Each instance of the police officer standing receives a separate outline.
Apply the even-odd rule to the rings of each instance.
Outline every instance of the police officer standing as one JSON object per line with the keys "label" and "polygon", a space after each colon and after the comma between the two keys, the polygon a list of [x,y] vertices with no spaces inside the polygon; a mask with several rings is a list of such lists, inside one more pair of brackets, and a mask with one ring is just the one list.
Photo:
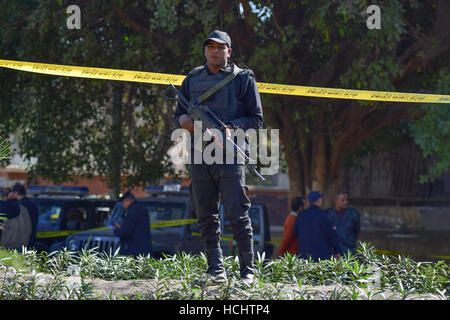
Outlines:
{"label": "police officer standing", "polygon": [[115,235],[120,238],[120,249],[119,254],[124,255],[130,255],[136,257],[140,255],[147,255],[151,254],[152,248],[152,241],[150,227],[150,222],[148,212],[144,206],[136,200],[135,196],[128,189],[119,200],[122,202],[123,207],[126,211],[124,215],[123,223],[114,222],[113,225]]}
{"label": "police officer standing", "polygon": [[[205,246],[208,265],[207,273],[213,282],[222,283],[227,281],[220,241],[219,203],[222,202],[226,218],[231,222],[234,239],[238,248],[238,255],[240,266],[240,278],[243,285],[248,285],[253,281],[254,273],[253,233],[248,213],[250,206],[250,201],[245,192],[245,169],[243,164],[239,164],[236,159],[234,163],[217,163],[207,164],[203,162],[197,165],[193,160],[193,153],[191,149],[191,173],[192,197],[198,220],[202,241]],[[215,86],[221,87],[213,94],[201,102],[210,108],[227,127],[224,132],[231,137],[231,130],[241,129],[245,131],[251,128],[256,130],[262,127],[263,117],[261,102],[253,72],[248,69],[242,69],[228,63],[232,51],[230,37],[226,32],[214,30],[203,43],[206,64],[196,68],[188,74],[182,84],[182,92],[188,100],[195,104],[210,89]],[[175,123],[190,132],[194,132],[194,124],[192,119],[179,104],[175,116]],[[231,73],[235,76],[227,84],[220,86]]]}
{"label": "police officer standing", "polygon": [[342,192],[337,192],[334,200],[335,206],[329,209],[328,213],[333,225],[336,229],[340,247],[344,255],[350,253],[354,255],[356,252],[356,244],[360,231],[360,213],[355,209],[348,206],[348,193]]}
{"label": "police officer standing", "polygon": [[294,235],[297,236],[299,244],[300,257],[304,259],[311,257],[314,261],[325,260],[333,256],[337,259],[341,257],[342,252],[339,246],[338,237],[328,216],[328,212],[321,209],[323,202],[323,195],[317,191],[313,191],[308,194],[308,200],[310,203],[310,207],[306,210],[302,211],[297,217],[294,226]]}

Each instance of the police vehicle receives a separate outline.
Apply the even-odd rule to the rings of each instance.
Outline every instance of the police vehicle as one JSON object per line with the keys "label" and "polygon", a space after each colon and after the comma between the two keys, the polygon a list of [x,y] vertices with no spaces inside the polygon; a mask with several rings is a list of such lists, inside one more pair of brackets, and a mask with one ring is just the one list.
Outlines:
{"label": "police vehicle", "polygon": [[[167,185],[163,186],[150,186],[146,188],[147,197],[135,200],[142,203],[149,213],[152,237],[152,256],[156,258],[162,257],[163,254],[172,255],[178,252],[199,253],[203,251],[203,245],[200,240],[200,235],[194,212],[191,206],[188,188],[182,188],[178,185]],[[113,230],[91,230],[71,235],[66,238],[65,247],[70,250],[75,251],[93,249],[102,252],[113,253],[120,247],[120,239],[114,235]],[[249,212],[254,234],[254,249],[261,254],[265,252],[267,259],[272,255],[273,246],[270,242],[269,222],[265,206],[256,204],[251,206]],[[223,217],[223,211],[221,207],[221,225],[222,229],[221,244],[224,254],[229,255],[237,254],[236,244],[232,237],[231,225]]]}
{"label": "police vehicle", "polygon": [[80,232],[85,230],[98,228],[104,226],[115,202],[111,200],[103,199],[89,198],[89,191],[87,187],[55,186],[29,186],[27,190],[27,195],[38,207],[39,214],[37,230],[37,240],[36,249],[39,251],[55,251],[63,246],[68,235]]}

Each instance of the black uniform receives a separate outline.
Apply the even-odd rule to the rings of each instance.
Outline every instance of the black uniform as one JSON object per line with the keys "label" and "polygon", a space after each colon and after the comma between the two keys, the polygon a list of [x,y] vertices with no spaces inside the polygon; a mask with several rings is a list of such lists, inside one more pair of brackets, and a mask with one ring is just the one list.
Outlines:
{"label": "black uniform", "polygon": [[20,214],[20,210],[19,203],[17,199],[9,199],[7,200],[0,200],[0,214],[1,214],[8,219],[12,219],[16,217]]}
{"label": "black uniform", "polygon": [[36,239],[38,221],[39,217],[39,212],[37,207],[28,197],[24,197],[18,202],[22,205],[26,207],[30,216],[31,222],[31,231],[30,240],[28,244],[28,246],[33,247],[36,245],[37,237]]}
{"label": "black uniform", "polygon": [[[5,200],[0,200],[0,217],[8,219],[13,219],[19,216],[20,212],[20,208],[19,203],[17,199],[9,199]],[[0,239],[2,233],[0,231]],[[4,220],[0,220],[1,223]]]}
{"label": "black uniform", "polygon": [[127,209],[123,223],[120,228],[114,229],[114,234],[120,238],[120,244],[121,248],[118,254],[125,255],[130,255],[134,256],[151,254],[152,244],[149,216],[145,207],[136,201],[134,201]]}
{"label": "black uniform", "polygon": [[[230,220],[232,226],[234,237],[238,247],[241,270],[241,276],[251,271],[253,267],[253,234],[248,212],[250,201],[245,192],[245,167],[241,164],[193,164],[193,153],[191,148],[191,172],[192,194],[202,240],[205,245],[209,268],[208,272],[221,272],[223,268],[223,259],[220,245],[219,200],[223,205],[226,218]],[[252,70],[242,69],[235,78],[201,104],[208,106],[225,124],[232,124],[235,130],[240,129],[244,131],[251,129],[258,129],[262,127],[263,116],[260,98]],[[182,92],[189,101],[195,102],[198,97],[230,74],[233,70],[233,66],[228,65],[215,74],[210,72],[206,64],[191,71],[182,83]],[[175,124],[179,126],[178,118],[187,112],[179,105],[175,115]]]}

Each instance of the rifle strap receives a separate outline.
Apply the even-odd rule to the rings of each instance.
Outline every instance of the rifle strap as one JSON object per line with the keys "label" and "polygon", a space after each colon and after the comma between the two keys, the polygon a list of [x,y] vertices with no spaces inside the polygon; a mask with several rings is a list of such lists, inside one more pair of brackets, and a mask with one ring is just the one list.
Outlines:
{"label": "rifle strap", "polygon": [[234,63],[233,65],[233,71],[224,79],[212,87],[204,93],[199,97],[197,99],[197,104],[200,104],[206,100],[231,81],[236,77],[240,70]]}

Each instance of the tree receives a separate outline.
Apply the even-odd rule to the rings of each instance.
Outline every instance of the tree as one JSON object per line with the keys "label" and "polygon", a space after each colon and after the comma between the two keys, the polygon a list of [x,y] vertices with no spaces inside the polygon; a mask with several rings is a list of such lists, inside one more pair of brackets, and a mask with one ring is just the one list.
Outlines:
{"label": "tree", "polygon": [[[448,30],[450,9],[447,1],[437,1],[424,4],[417,1],[384,1],[380,3],[382,17],[381,30],[369,30],[366,26],[368,2],[360,0],[346,1],[305,1],[296,2],[280,1],[242,1],[242,13],[231,12],[229,16],[234,16],[234,25],[243,30],[251,30],[237,38],[245,49],[249,64],[259,77],[259,81],[338,88],[348,88],[373,90],[439,93],[443,94],[431,79],[435,79],[441,70],[447,80],[450,52],[449,35],[442,30]],[[272,127],[280,128],[280,137],[285,149],[285,157],[289,171],[291,195],[306,195],[311,189],[320,190],[330,195],[342,187],[340,173],[345,156],[358,148],[368,139],[385,128],[397,125],[400,120],[421,118],[426,114],[441,114],[430,108],[420,109],[417,104],[387,103],[343,100],[263,95],[264,115]]]}
{"label": "tree", "polygon": [[[444,93],[445,87],[439,84],[448,79],[450,51],[448,14],[450,10],[448,1],[438,0],[424,4],[418,1],[381,1],[381,29],[370,30],[366,27],[368,0],[336,1],[321,0],[283,1],[178,1],[85,1],[79,1],[82,17],[81,30],[67,30],[65,9],[69,2],[38,1],[9,2],[1,13],[14,26],[2,31],[2,49],[9,58],[33,61],[183,74],[203,63],[202,41],[212,29],[219,28],[228,31],[233,41],[232,60],[239,65],[248,65],[254,70],[258,81],[328,87],[393,91]],[[66,179],[75,167],[81,174],[106,173],[116,195],[119,189],[119,172],[127,172],[129,184],[144,183],[162,175],[161,167],[167,163],[162,157],[168,146],[172,107],[160,100],[162,88],[100,80],[54,78],[40,75],[14,74],[4,71],[9,81],[5,82],[7,99],[0,106],[10,108],[15,120],[2,121],[0,128],[9,129],[15,124],[23,136],[21,147],[28,158],[37,157],[36,173],[56,179]],[[291,195],[304,195],[314,188],[330,195],[341,186],[340,172],[345,156],[354,152],[383,129],[394,127],[402,120],[424,119],[430,122],[437,115],[448,117],[447,113],[431,106],[346,100],[262,95],[266,126],[279,128],[286,162],[289,170]],[[433,152],[445,152],[445,139]],[[417,127],[413,131],[418,135],[430,129],[429,125],[423,131]],[[138,126],[139,118],[145,120]]]}
{"label": "tree", "polygon": [[[426,182],[431,181],[443,174],[450,171],[450,108],[444,105],[430,104],[426,104],[421,107],[426,115],[422,118],[414,122],[411,127],[414,137],[415,142],[420,146],[423,151],[423,156],[429,159],[432,163],[432,165],[427,173],[421,176],[421,182]],[[450,94],[450,69],[440,71],[439,76],[435,79],[437,92]]]}
{"label": "tree", "polygon": [[[10,78],[4,82],[5,100],[1,107],[8,110],[9,120],[2,119],[5,132],[20,132],[20,150],[28,160],[36,159],[30,174],[61,182],[69,180],[73,174],[89,176],[96,174],[105,174],[113,195],[117,197],[122,187],[144,185],[158,180],[172,168],[166,154],[171,144],[170,135],[173,125],[173,106],[161,99],[163,87],[131,83],[47,76],[1,70]],[[191,6],[195,6],[195,2],[185,3],[178,1],[129,1],[125,2],[93,1],[48,1],[14,1],[2,5],[3,28],[2,57],[18,60],[158,72],[179,72],[191,67],[186,55],[199,32],[185,34],[186,25],[193,30],[201,26]],[[69,30],[66,25],[67,14],[66,9],[69,4],[79,5],[81,10],[81,29]],[[120,181],[121,174],[126,175],[126,181]],[[175,17],[178,9],[181,18]]]}

